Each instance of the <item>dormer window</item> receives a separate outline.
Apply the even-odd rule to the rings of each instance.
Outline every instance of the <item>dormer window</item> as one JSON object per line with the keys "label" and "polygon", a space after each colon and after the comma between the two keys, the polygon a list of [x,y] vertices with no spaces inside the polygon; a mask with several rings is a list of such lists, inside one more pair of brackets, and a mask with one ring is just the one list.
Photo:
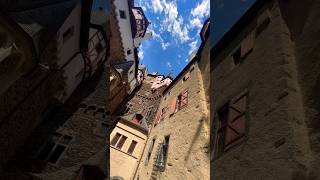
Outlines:
{"label": "dormer window", "polygon": [[140,125],[142,122],[143,116],[140,114],[136,114],[132,121],[134,123]]}

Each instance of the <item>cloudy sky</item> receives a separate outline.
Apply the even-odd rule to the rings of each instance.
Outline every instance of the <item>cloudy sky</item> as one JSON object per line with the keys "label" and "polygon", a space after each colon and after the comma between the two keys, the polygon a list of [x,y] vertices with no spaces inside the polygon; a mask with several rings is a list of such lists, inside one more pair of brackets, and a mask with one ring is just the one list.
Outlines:
{"label": "cloudy sky", "polygon": [[139,6],[143,8],[145,14],[151,23],[148,28],[153,34],[153,38],[142,43],[142,45],[139,49],[140,62],[146,65],[149,73],[156,71],[160,74],[168,75],[171,72],[175,78],[182,69],[183,69],[190,59],[190,55],[197,50],[201,42],[199,31],[201,30],[203,22],[210,16],[210,0],[135,0],[135,6]]}

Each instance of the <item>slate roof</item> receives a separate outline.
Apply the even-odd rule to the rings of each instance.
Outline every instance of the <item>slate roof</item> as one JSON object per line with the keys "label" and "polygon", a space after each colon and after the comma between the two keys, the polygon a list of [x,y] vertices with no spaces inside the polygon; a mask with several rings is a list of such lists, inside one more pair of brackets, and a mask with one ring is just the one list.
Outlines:
{"label": "slate roof", "polygon": [[144,116],[143,119],[142,117],[141,123],[140,125],[133,123],[132,120],[135,116],[137,114],[142,114],[142,110],[139,111],[134,113],[133,113],[121,116],[121,120],[122,119],[128,122],[129,122],[134,125],[137,126],[138,126],[145,130],[148,130],[148,127],[147,122]]}
{"label": "slate roof", "polygon": [[36,2],[34,2],[34,6],[23,4],[17,5],[13,7],[3,8],[1,9],[15,22],[32,38],[37,54],[39,54],[45,47],[61,26],[80,0],[45,0],[41,1],[39,0]]}
{"label": "slate roof", "polygon": [[116,71],[122,70],[120,71],[127,72],[128,72],[130,68],[131,68],[134,63],[134,61],[126,61],[128,62],[124,62],[117,64],[113,64],[112,66],[116,69],[118,70]]}

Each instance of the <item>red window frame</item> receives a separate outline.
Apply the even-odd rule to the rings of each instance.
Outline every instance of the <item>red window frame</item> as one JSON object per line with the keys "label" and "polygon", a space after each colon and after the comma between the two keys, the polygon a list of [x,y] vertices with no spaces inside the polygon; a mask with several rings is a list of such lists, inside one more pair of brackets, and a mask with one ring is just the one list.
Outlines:
{"label": "red window frame", "polygon": [[177,98],[177,104],[176,102],[177,106],[177,111],[181,110],[182,109],[188,105],[188,90],[184,91],[183,93],[179,94],[179,96]]}

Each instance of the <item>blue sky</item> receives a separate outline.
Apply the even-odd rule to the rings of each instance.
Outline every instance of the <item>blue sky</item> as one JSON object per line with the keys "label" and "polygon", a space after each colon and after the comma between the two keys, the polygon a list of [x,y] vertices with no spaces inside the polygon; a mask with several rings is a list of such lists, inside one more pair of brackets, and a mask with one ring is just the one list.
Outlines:
{"label": "blue sky", "polygon": [[171,72],[175,78],[189,61],[191,54],[197,50],[201,42],[199,34],[203,23],[209,16],[210,12],[210,0],[135,0],[135,6],[142,7],[146,16],[151,23],[148,28],[153,34],[153,38],[143,42],[139,50],[140,63],[146,65],[149,73],[156,71],[160,74],[167,75]]}
{"label": "blue sky", "polygon": [[255,1],[256,0],[212,0],[211,3],[211,8],[210,10],[211,12],[213,28],[211,30],[211,41],[212,45],[216,44],[216,43],[232,26],[246,11]]}

